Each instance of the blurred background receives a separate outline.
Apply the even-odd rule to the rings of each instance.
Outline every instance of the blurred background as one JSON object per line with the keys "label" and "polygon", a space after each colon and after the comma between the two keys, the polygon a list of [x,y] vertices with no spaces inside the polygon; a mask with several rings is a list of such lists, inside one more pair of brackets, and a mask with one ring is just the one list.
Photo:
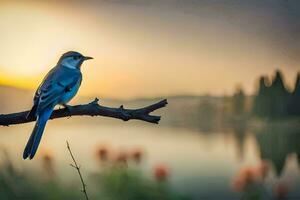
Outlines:
{"label": "blurred background", "polygon": [[66,140],[68,140],[84,176],[91,199],[122,200],[134,200],[229,199],[300,199],[300,69],[299,65],[300,1],[294,0],[136,0],[64,1],[0,1],[0,114],[23,111],[31,108],[34,92],[45,75],[55,65],[61,54],[72,49],[95,58],[82,66],[83,82],[78,94],[70,104],[85,104],[98,97],[102,106],[118,106],[122,104],[127,108],[136,108],[154,103],[166,97],[169,103],[166,107],[154,113],[162,116],[161,124],[155,125],[140,121],[123,122],[112,118],[94,117],[75,117],[59,119],[49,121],[35,159],[30,161],[22,159],[22,152],[33,127],[33,123],[23,124],[0,128],[0,199],[83,199],[79,178],[75,170],[70,167],[71,159],[66,147]]}

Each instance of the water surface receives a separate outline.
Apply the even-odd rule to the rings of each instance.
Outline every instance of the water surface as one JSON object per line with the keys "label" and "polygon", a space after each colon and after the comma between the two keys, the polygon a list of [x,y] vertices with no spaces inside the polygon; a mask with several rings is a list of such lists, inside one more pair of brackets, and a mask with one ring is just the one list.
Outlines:
{"label": "water surface", "polygon": [[116,121],[108,124],[106,120],[95,118],[82,119],[76,118],[66,120],[57,120],[49,122],[38,152],[34,160],[22,160],[22,152],[32,128],[33,123],[0,128],[0,147],[7,149],[13,162],[20,168],[26,168],[40,170],[41,162],[41,156],[46,152],[50,152],[54,159],[60,180],[67,182],[77,179],[69,166],[70,158],[66,148],[66,140],[68,140],[74,153],[81,164],[85,175],[97,171],[101,167],[95,157],[95,152],[98,147],[105,146],[111,149],[112,154],[116,154],[121,151],[129,152],[136,148],[143,149],[145,156],[140,168],[148,176],[152,178],[153,167],[159,164],[165,164],[170,170],[170,183],[173,189],[198,199],[239,199],[239,194],[232,189],[232,182],[237,172],[243,168],[257,166],[263,159],[270,163],[271,171],[268,175],[265,182],[267,188],[279,182],[284,182],[289,189],[289,196],[298,198],[297,189],[300,185],[300,177],[298,159],[300,152],[300,133],[290,130],[268,130],[255,132],[242,129],[223,132],[213,132],[207,133],[192,129],[147,124],[140,122],[125,122]]}

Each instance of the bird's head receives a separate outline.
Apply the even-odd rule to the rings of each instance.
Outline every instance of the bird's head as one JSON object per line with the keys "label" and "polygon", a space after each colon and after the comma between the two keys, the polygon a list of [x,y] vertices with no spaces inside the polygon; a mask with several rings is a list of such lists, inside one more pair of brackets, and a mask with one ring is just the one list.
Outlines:
{"label": "bird's head", "polygon": [[58,62],[58,64],[63,65],[61,66],[66,67],[72,69],[80,69],[81,66],[84,61],[91,59],[93,59],[93,58],[88,56],[84,56],[81,54],[77,52],[73,51],[70,51],[63,54]]}

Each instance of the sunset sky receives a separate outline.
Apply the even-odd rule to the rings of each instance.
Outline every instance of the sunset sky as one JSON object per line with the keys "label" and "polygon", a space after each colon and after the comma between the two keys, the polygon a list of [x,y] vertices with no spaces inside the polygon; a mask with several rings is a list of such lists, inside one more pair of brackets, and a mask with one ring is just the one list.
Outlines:
{"label": "sunset sky", "polygon": [[249,95],[253,93],[256,79],[263,74],[273,74],[275,69],[280,69],[284,72],[287,82],[291,85],[300,69],[300,44],[299,40],[300,26],[300,3],[296,0],[256,0],[250,1],[218,0],[188,0],[184,1],[176,0],[113,0],[91,1],[67,1],[60,3],[53,1],[0,1],[0,84],[12,85],[32,89],[36,88],[47,71],[54,66],[62,53],[71,50],[75,50],[96,59],[86,62],[82,68],[84,79],[80,91],[81,95],[97,95],[102,97],[123,98],[148,97],[187,94],[197,95],[204,94],[211,94],[215,95],[232,94],[237,85],[241,85]]}

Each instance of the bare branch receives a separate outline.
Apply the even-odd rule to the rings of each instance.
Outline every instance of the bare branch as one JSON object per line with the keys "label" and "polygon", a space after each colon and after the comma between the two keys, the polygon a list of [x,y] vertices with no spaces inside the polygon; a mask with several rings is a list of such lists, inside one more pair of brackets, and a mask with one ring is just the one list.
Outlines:
{"label": "bare branch", "polygon": [[81,190],[84,194],[86,198],[86,200],[90,200],[89,199],[86,189],[86,184],[85,184],[83,179],[82,176],[80,169],[80,168],[77,163],[73,155],[69,145],[68,141],[66,142],[67,144],[67,148],[69,152],[74,163],[74,166],[73,164],[69,164],[72,165],[70,166],[76,169],[79,175],[82,185],[82,188],[84,189]]}
{"label": "bare branch", "polygon": [[[114,108],[102,106],[98,104],[98,100],[97,98],[90,103],[82,105],[68,106],[67,108],[54,110],[50,118],[51,119],[67,117],[74,116],[80,116],[84,115],[89,116],[102,116],[115,118],[120,119],[124,121],[127,121],[132,119],[145,121],[151,123],[156,123],[156,124],[160,121],[161,117],[160,116],[150,115],[150,113],[167,105],[167,100],[165,99],[161,101],[146,107],[137,109],[125,109],[122,104],[119,108]],[[37,120],[33,117],[27,118],[29,111],[20,112],[9,114],[0,114],[0,126],[7,126],[15,124],[19,124],[31,122]]]}

